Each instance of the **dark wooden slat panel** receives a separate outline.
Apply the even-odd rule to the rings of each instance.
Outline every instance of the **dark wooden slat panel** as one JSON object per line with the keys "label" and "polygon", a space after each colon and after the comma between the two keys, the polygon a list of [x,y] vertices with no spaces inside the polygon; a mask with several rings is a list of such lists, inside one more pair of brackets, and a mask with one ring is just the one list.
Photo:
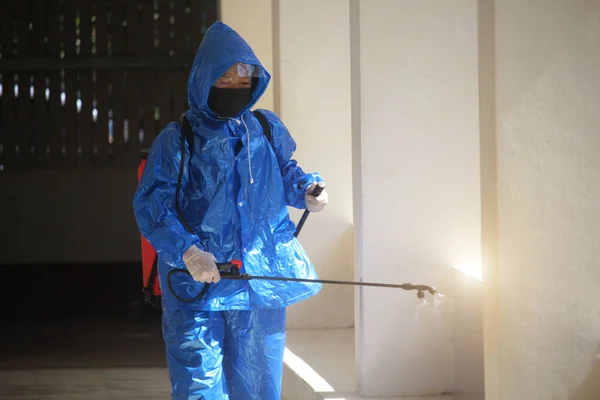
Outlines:
{"label": "dark wooden slat panel", "polygon": [[126,167],[135,167],[139,162],[140,145],[139,144],[140,114],[140,87],[141,81],[139,71],[128,71],[127,88],[128,101],[127,110],[127,118],[129,122],[129,137],[126,149]]}
{"label": "dark wooden slat panel", "polygon": [[128,0],[125,2],[126,18],[127,25],[126,30],[126,50],[129,55],[133,55],[140,54],[140,50],[138,40],[142,33],[139,30],[139,21],[138,23],[139,16],[137,0]]}
{"label": "dark wooden slat panel", "polygon": [[[46,49],[47,59],[41,59],[36,63],[39,68],[45,67],[46,62],[51,59],[59,59],[60,53],[60,41],[61,35],[59,30],[60,26],[60,8],[56,0],[49,0],[44,12],[45,22],[45,33],[48,39],[46,45]],[[15,66],[19,69],[25,69],[20,66]],[[35,63],[34,61],[27,64]],[[0,67],[1,69],[1,62]]]}
{"label": "dark wooden slat panel", "polygon": [[[75,168],[78,164],[78,130],[76,100],[78,81],[76,71],[71,70],[65,72],[66,96],[66,102],[63,108],[63,114],[64,118],[62,122],[64,127],[64,162],[66,167]],[[63,16],[64,16],[63,24],[64,28],[63,38],[64,52],[65,56],[76,57],[76,0],[64,0]]]}
{"label": "dark wooden slat panel", "polygon": [[176,55],[182,55],[186,54],[186,36],[189,36],[189,31],[195,28],[190,26],[190,14],[186,11],[191,0],[176,0],[175,4],[176,4],[174,12],[175,21],[175,28],[174,47]]}
{"label": "dark wooden slat panel", "polygon": [[[203,19],[203,23],[206,28],[207,29],[218,20],[219,10],[219,2],[214,0],[202,0],[201,3],[203,8],[205,12],[205,16]],[[201,34],[204,35],[205,31]]]}
{"label": "dark wooden slat panel", "polygon": [[156,133],[159,133],[165,125],[174,120],[173,118],[171,106],[171,73],[161,73],[157,75],[157,82],[156,89],[160,111],[159,131]]}
{"label": "dark wooden slat panel", "polygon": [[66,101],[62,111],[63,118],[62,122],[64,126],[64,162],[66,167],[75,168],[78,164],[78,134],[79,136],[77,120],[76,96],[77,88],[77,73],[74,71],[67,71],[65,75],[66,91]]}
{"label": "dark wooden slat panel", "polygon": [[29,29],[31,19],[29,15],[28,4],[27,0],[22,0],[17,2],[16,1],[17,13],[17,17],[15,21],[17,25],[18,43],[17,47],[19,56],[29,56],[31,53],[31,33]]}
{"label": "dark wooden slat panel", "polygon": [[154,13],[153,1],[149,0],[137,0],[140,5],[139,22],[138,28],[139,34],[137,37],[139,49],[139,54],[147,56],[151,55],[154,50],[154,34],[153,36],[154,21],[153,17]]}
{"label": "dark wooden slat panel", "polygon": [[[12,133],[14,137],[13,147],[15,156],[14,161],[13,168],[20,169],[27,167],[29,156],[27,138],[30,132],[30,124],[28,120],[30,117],[30,105],[28,93],[28,77],[25,73],[19,72],[18,78],[15,82],[18,88],[18,94],[15,94],[15,126]],[[29,30],[29,21],[27,4],[24,0],[16,3],[14,24],[17,36],[17,43],[14,43],[17,56],[28,56],[30,53],[31,38]]]}
{"label": "dark wooden slat panel", "polygon": [[108,135],[108,72],[104,70],[97,70],[97,79],[95,87],[98,115],[95,141],[98,149],[97,165],[103,167],[110,166]]}
{"label": "dark wooden slat panel", "polygon": [[152,71],[144,70],[140,75],[143,83],[141,95],[143,111],[143,116],[144,138],[140,141],[138,151],[149,146],[155,138],[155,120],[154,116],[155,96],[155,89],[154,74]]}
{"label": "dark wooden slat panel", "polygon": [[177,110],[175,102],[175,95],[177,91],[176,81],[178,76],[178,71],[171,71],[169,79],[170,90],[169,97],[169,108],[170,112],[171,120],[177,122],[180,120],[180,116],[185,110]]}
{"label": "dark wooden slat panel", "polygon": [[21,168],[26,168],[28,165],[31,158],[29,148],[31,131],[31,101],[29,93],[29,74],[21,73],[18,78],[18,96],[17,100],[16,127],[16,136],[15,143],[17,155],[17,165]]}
{"label": "dark wooden slat panel", "polygon": [[[10,161],[13,151],[11,141],[14,137],[14,116],[12,94],[12,73],[4,71],[0,68],[0,74],[2,74],[3,94],[0,103],[1,110],[0,123],[0,142],[2,145],[2,153],[0,156],[0,163],[3,169],[11,169]],[[0,40],[1,50],[3,58],[12,55],[13,41],[13,12],[12,8],[14,3],[10,2],[3,6],[3,11],[0,15]]]}
{"label": "dark wooden slat panel", "polygon": [[46,2],[36,2],[34,7],[30,7],[30,11],[33,25],[32,37],[33,41],[32,43],[31,56],[42,57],[46,57],[45,47],[46,49],[45,40],[44,39],[48,32],[49,28],[45,22]]}
{"label": "dark wooden slat panel", "polygon": [[[4,151],[5,151],[4,146],[5,139],[6,135],[5,125],[3,117],[4,110],[3,101],[2,97],[0,97],[0,171],[4,170],[6,166]],[[0,84],[3,83],[0,76]]]}
{"label": "dark wooden slat panel", "polygon": [[[48,164],[50,168],[58,168],[63,165],[62,154],[61,122],[62,108],[60,101],[60,70],[48,71],[50,98],[47,104],[48,116],[48,142],[50,149],[50,153],[48,156]],[[52,0],[48,2],[47,7],[44,13],[46,33],[48,40],[46,44],[46,52],[48,59],[60,57],[60,41],[61,37],[60,28],[60,8],[58,4],[58,0]]]}
{"label": "dark wooden slat panel", "polygon": [[148,70],[152,84],[153,107],[152,110],[152,137],[146,140],[146,146],[153,141],[160,131],[160,122],[161,118],[160,111],[162,100],[159,89],[160,80],[161,74],[159,74],[153,70]]}
{"label": "dark wooden slat panel", "polygon": [[[60,98],[61,92],[61,80],[60,69],[47,71],[46,75],[49,80],[49,88],[50,96],[49,101],[46,106],[48,110],[48,140],[50,151],[48,158],[48,163],[50,168],[59,168],[63,166],[64,162],[62,154],[62,147],[63,143],[62,138],[62,117],[63,109]],[[45,26],[48,28],[46,32],[48,39],[46,46],[47,56],[59,59],[60,55],[60,42],[61,38],[60,27],[60,8],[57,0],[50,0],[45,11]],[[47,63],[39,61],[37,65],[41,66]]]}
{"label": "dark wooden slat panel", "polygon": [[106,55],[110,57],[114,56],[115,46],[115,42],[120,42],[122,37],[119,34],[117,37],[117,32],[121,30],[117,29],[120,25],[120,15],[123,10],[116,7],[114,1],[109,1],[111,2],[106,3],[106,29],[107,39],[106,39],[108,43],[106,51]]}
{"label": "dark wooden slat panel", "polygon": [[61,102],[61,83],[60,72],[53,72],[48,73],[49,79],[49,88],[50,92],[49,109],[48,119],[50,152],[49,157],[49,163],[51,167],[58,168],[64,165],[64,162],[62,154],[62,148],[63,144],[62,135],[63,120],[62,119],[64,111]]}
{"label": "dark wooden slat panel", "polygon": [[[34,79],[34,98],[32,106],[32,133],[34,149],[35,153],[32,156],[31,168],[45,168],[47,165],[47,156],[48,130],[46,116],[47,111],[45,97],[45,73],[41,72],[34,72],[32,75]],[[46,57],[45,47],[46,49],[45,39],[47,28],[45,22],[44,12],[46,6],[43,2],[37,4],[30,0],[30,9],[29,9],[32,25],[32,45],[31,54],[35,56]]]}
{"label": "dark wooden slat panel", "polygon": [[113,0],[112,5],[112,33],[113,37],[112,44],[112,55],[118,57],[122,57],[125,52],[125,43],[123,23],[124,19],[124,4],[125,0]]}
{"label": "dark wooden slat panel", "polygon": [[63,36],[64,44],[65,57],[76,57],[76,26],[75,22],[76,16],[76,0],[65,0],[64,11],[64,20],[63,24],[64,28],[64,32]]}
{"label": "dark wooden slat panel", "polygon": [[8,170],[17,169],[16,165],[18,160],[15,148],[17,141],[17,134],[16,113],[18,105],[13,93],[13,88],[15,83],[14,76],[11,74],[7,76],[3,75],[3,82],[6,88],[4,91],[2,98],[2,118],[3,140],[3,159],[6,164],[4,169]]}
{"label": "dark wooden slat panel", "polygon": [[203,38],[205,32],[212,23],[214,23],[217,11],[217,4],[213,1],[206,1],[200,0],[200,1],[191,1],[190,12],[189,27],[190,41],[187,48],[187,52],[191,54],[195,53]]}
{"label": "dark wooden slat panel", "polygon": [[[5,131],[3,119],[3,98],[4,97],[0,96],[0,171],[3,171],[5,167],[4,154],[4,142],[6,133]],[[2,79],[2,75],[0,73],[0,86],[5,84]],[[3,90],[5,89],[3,85]]]}
{"label": "dark wooden slat panel", "polygon": [[0,43],[2,47],[2,52],[3,58],[9,57],[13,55],[13,51],[14,21],[16,19],[15,12],[15,2],[6,2],[2,7],[2,11],[0,14]]}
{"label": "dark wooden slat panel", "polygon": [[113,47],[115,38],[114,35],[115,26],[114,13],[114,5],[113,1],[109,1],[105,3],[106,23],[105,27],[106,31],[106,44],[107,42],[106,51],[106,55],[110,57],[114,54],[113,51],[114,51]]}
{"label": "dark wooden slat panel", "polygon": [[171,12],[170,7],[171,1],[165,1],[163,2],[159,2],[158,16],[158,21],[156,21],[156,25],[158,40],[158,46],[155,50],[156,54],[166,57],[170,56],[171,41],[170,34],[171,27],[170,22],[170,14]]}
{"label": "dark wooden slat panel", "polygon": [[145,69],[149,68],[158,69],[189,69],[193,60],[193,56],[175,57],[168,58],[148,56],[150,57],[127,57],[119,58],[115,57],[81,58],[50,59],[38,58],[8,58],[0,61],[0,70],[9,71],[29,71],[71,69],[91,68],[102,69],[134,68],[139,69]]}
{"label": "dark wooden slat panel", "polygon": [[46,85],[46,75],[42,73],[36,73],[34,76],[34,93],[35,103],[34,108],[35,116],[32,120],[35,137],[35,147],[36,151],[34,164],[36,168],[48,168],[48,159],[47,148],[49,144],[49,131],[50,133],[48,117],[48,104],[45,93]]}
{"label": "dark wooden slat panel", "polygon": [[[73,129],[72,134],[74,138],[72,141],[74,142],[75,154],[76,163],[77,167],[84,167],[82,140],[82,136],[83,132],[82,127],[82,114],[83,110],[79,108],[79,103],[80,99],[77,93],[76,98],[76,104],[73,116],[71,118],[70,122]],[[77,92],[80,91],[80,74],[78,71],[76,78],[76,88]]]}
{"label": "dark wooden slat panel", "polygon": [[93,17],[91,6],[92,8],[92,3],[90,1],[87,1],[79,3],[79,17],[80,23],[79,28],[80,52],[79,57],[90,57],[92,54],[92,15]]}
{"label": "dark wooden slat panel", "polygon": [[[39,4],[40,0],[20,0],[3,5],[0,17],[0,41],[3,45],[0,71],[3,75],[4,91],[0,121],[0,140],[7,143],[5,151],[7,155],[13,152],[17,143],[25,159],[30,158],[30,143],[35,142],[38,151],[31,167],[41,167],[46,160],[48,166],[63,166],[71,168],[89,165],[90,146],[97,140],[99,164],[138,166],[139,150],[140,105],[144,111],[143,122],[145,134],[144,147],[150,144],[158,132],[171,120],[179,120],[179,116],[187,107],[187,80],[194,53],[206,28],[212,23],[216,14],[216,1],[174,0],[175,29],[177,34],[171,46],[170,0],[159,0],[155,9],[155,0],[91,0],[85,3],[74,0],[47,0]],[[91,120],[90,74],[93,67],[105,73],[105,83],[97,83],[97,89],[108,92],[108,84],[111,83],[111,97],[106,92],[106,101],[98,100],[99,121],[95,124]],[[66,107],[60,104],[60,72],[66,70]],[[131,82],[136,84],[131,91],[118,83],[124,68],[128,68]],[[10,82],[18,70],[20,79],[20,101],[10,100],[15,82]],[[95,18],[97,54],[91,52],[92,14]],[[112,144],[108,143],[108,108],[112,106],[113,126]],[[126,118],[129,122],[128,143],[124,141],[125,107],[133,118]],[[14,26],[20,31],[16,54],[12,51]],[[35,77],[35,100],[29,99],[30,75]],[[51,78],[50,101],[45,101],[46,77]],[[77,88],[82,92],[82,114],[77,113]],[[127,34],[132,36],[133,40],[127,40],[123,27],[123,19],[127,19]],[[13,124],[10,135],[6,134],[11,118],[5,114],[9,108]],[[89,134],[86,124],[97,128],[96,137]],[[81,163],[77,162],[77,146],[81,146]],[[169,56],[172,46],[180,48],[174,56]],[[113,153],[113,163],[107,162],[109,148]],[[111,43],[112,53],[108,52],[108,35],[112,37]],[[160,109],[160,118],[155,120],[155,106]],[[46,143],[51,147],[50,157],[46,157]],[[156,28],[159,40],[156,48],[154,42]],[[76,33],[76,16],[79,16],[79,32]],[[77,81],[75,70],[80,70],[81,80]],[[66,158],[60,153],[64,141]],[[64,13],[61,32],[60,12]],[[64,46],[64,53],[61,59],[61,40]],[[17,19],[12,11],[20,13]],[[16,115],[22,123],[16,124]],[[64,138],[61,130],[64,125]]]}
{"label": "dark wooden slat panel", "polygon": [[81,148],[81,155],[80,157],[81,165],[87,167],[93,165],[94,155],[93,156],[94,140],[93,111],[93,72],[90,70],[82,70],[80,73],[80,86],[82,97],[81,96],[82,105],[81,112],[78,117],[79,139],[79,145]]}
{"label": "dark wooden slat panel", "polygon": [[96,16],[96,21],[95,25],[96,31],[96,56],[101,57],[105,57],[108,53],[108,42],[107,19],[107,1],[95,1],[93,11]]}
{"label": "dark wooden slat panel", "polygon": [[173,87],[174,91],[173,95],[175,120],[179,121],[179,116],[187,110],[188,108],[187,83],[188,75],[189,74],[178,71],[173,74]]}
{"label": "dark wooden slat panel", "polygon": [[111,73],[111,78],[113,90],[112,96],[113,118],[113,142],[112,146],[113,152],[113,165],[116,167],[124,167],[124,154],[125,150],[124,135],[124,126],[125,96],[123,76],[123,71],[119,70],[113,70]]}

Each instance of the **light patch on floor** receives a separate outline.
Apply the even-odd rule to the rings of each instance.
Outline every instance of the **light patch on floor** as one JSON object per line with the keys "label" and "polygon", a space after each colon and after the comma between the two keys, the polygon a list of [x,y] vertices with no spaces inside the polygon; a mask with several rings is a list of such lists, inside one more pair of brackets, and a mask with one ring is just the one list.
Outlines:
{"label": "light patch on floor", "polygon": [[[355,354],[354,329],[314,330],[291,330],[287,332],[287,346],[284,356],[284,368],[283,395],[286,400],[360,400],[365,398],[356,395]],[[457,397],[450,396],[432,397],[419,397],[402,397],[378,398],[380,400],[461,400]]]}

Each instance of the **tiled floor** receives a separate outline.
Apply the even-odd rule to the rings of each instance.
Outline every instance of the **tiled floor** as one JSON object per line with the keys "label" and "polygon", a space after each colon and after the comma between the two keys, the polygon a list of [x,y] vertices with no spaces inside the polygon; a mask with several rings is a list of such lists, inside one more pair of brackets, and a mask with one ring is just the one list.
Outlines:
{"label": "tiled floor", "polygon": [[[131,319],[97,319],[10,323],[0,329],[0,400],[169,400],[170,383],[165,366],[164,350],[159,319],[142,322]],[[288,349],[300,360],[300,371],[305,364],[320,377],[322,382],[310,382],[316,386],[321,386],[320,393],[322,399],[360,399],[354,395],[354,333],[352,329],[342,330],[308,331],[288,331]],[[291,391],[285,396],[290,400],[314,399],[314,390],[306,384],[312,374],[298,371],[291,375],[288,365],[283,386]],[[450,396],[442,400],[453,400]]]}
{"label": "tiled floor", "polygon": [[[331,330],[294,330],[288,331],[286,344],[288,349],[312,368],[331,388],[335,393],[350,393],[355,391],[355,363],[354,340],[354,329],[333,329]],[[294,371],[314,386],[323,386],[323,382],[316,379],[309,373],[304,372],[301,367]]]}
{"label": "tiled floor", "polygon": [[[320,399],[343,400],[360,400],[365,399],[355,394],[356,387],[354,338],[354,329],[335,329],[331,330],[298,330],[288,331],[287,340],[287,348],[303,362],[299,362],[293,357],[288,358],[284,378],[284,396],[289,400]],[[482,395],[464,397],[442,396],[444,397],[382,398],[378,400],[483,400]]]}
{"label": "tiled floor", "polygon": [[164,400],[169,398],[169,384],[166,370],[157,368],[143,369],[99,369],[30,370],[0,371],[0,399],[5,400],[141,400]]}
{"label": "tiled floor", "polygon": [[40,369],[73,368],[130,368],[143,367],[160,368],[165,366],[164,351],[160,322],[157,318],[141,322],[133,318],[97,318],[81,319],[9,322],[0,329],[0,369]]}
{"label": "tiled floor", "polygon": [[135,320],[94,319],[12,323],[2,329],[0,337],[0,400],[164,400],[169,398],[170,384],[165,367],[164,352],[159,321],[155,319],[143,323]]}

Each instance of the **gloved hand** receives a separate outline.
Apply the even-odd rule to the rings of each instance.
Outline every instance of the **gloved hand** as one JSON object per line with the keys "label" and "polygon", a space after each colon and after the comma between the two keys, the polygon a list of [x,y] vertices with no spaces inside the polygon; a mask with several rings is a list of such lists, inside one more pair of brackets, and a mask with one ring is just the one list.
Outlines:
{"label": "gloved hand", "polygon": [[187,249],[183,255],[183,260],[187,268],[194,280],[207,283],[215,283],[220,281],[220,274],[216,264],[216,260],[213,254],[201,250],[195,245],[193,245]]}
{"label": "gloved hand", "polygon": [[322,193],[317,197],[311,195],[311,194],[317,186],[317,184],[315,181],[308,189],[305,195],[305,199],[306,205],[307,210],[311,212],[318,212],[322,211],[325,206],[327,205],[328,201],[328,195],[327,190],[323,189]]}

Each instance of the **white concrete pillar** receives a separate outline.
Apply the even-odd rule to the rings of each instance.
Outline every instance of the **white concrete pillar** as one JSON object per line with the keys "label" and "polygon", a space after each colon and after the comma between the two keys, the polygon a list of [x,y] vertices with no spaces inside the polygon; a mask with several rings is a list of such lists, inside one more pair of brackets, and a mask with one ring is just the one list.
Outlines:
{"label": "white concrete pillar", "polygon": [[[299,238],[314,264],[321,279],[353,280],[352,180],[350,74],[349,0],[278,0],[279,102],[279,114],[297,142],[296,158],[305,171],[319,171],[327,182],[330,203],[324,211],[310,216]],[[354,324],[353,291],[351,287],[325,285],[319,295],[291,307],[288,316],[288,328],[335,328],[350,327]],[[298,210],[291,210],[293,219],[298,222],[301,214]]]}
{"label": "white concrete pillar", "polygon": [[495,123],[495,0],[478,0],[479,74],[480,112],[480,155],[481,177],[482,235],[482,268],[484,288],[483,332],[485,384],[485,400],[498,400],[498,366],[499,348],[498,333],[499,329],[498,312],[498,296],[496,272],[497,268],[497,234],[498,230],[497,199],[496,154]]}
{"label": "white concrete pillar", "polygon": [[[354,186],[357,259],[357,277],[365,281],[411,282],[436,285],[451,290],[446,282],[454,276],[453,266],[473,265],[476,270],[480,262],[480,195],[478,113],[477,9],[475,0],[444,2],[431,0],[409,1],[387,0],[351,0],[351,13],[353,108]],[[452,300],[437,309],[417,309],[416,293],[366,288],[359,291],[356,304],[358,387],[361,394],[369,396],[429,395],[456,391],[453,338],[455,332]]]}
{"label": "white concrete pillar", "polygon": [[[283,120],[297,143],[296,159],[306,172],[319,171],[328,182],[330,205],[321,213],[311,215],[299,238],[314,264],[320,277],[326,279],[352,280],[353,276],[353,256],[350,97],[350,49],[348,0],[329,0],[325,2],[318,0],[220,0],[221,19],[239,32],[250,44],[273,78],[272,84],[256,107],[275,110]],[[288,328],[294,329],[351,327],[354,323],[353,292],[351,287],[325,286],[319,295],[291,307],[288,313]],[[295,222],[300,219],[301,211],[289,209]]]}
{"label": "white concrete pillar", "polygon": [[497,307],[487,309],[486,319],[491,322],[496,315],[498,330],[486,349],[486,356],[491,363],[495,362],[493,374],[488,376],[488,398],[493,400],[536,399],[592,400],[600,398],[600,306],[600,73],[600,2],[593,0],[558,0],[542,1],[502,0],[495,4],[496,47],[495,52],[496,127],[498,250],[497,268],[487,275],[496,281]]}

